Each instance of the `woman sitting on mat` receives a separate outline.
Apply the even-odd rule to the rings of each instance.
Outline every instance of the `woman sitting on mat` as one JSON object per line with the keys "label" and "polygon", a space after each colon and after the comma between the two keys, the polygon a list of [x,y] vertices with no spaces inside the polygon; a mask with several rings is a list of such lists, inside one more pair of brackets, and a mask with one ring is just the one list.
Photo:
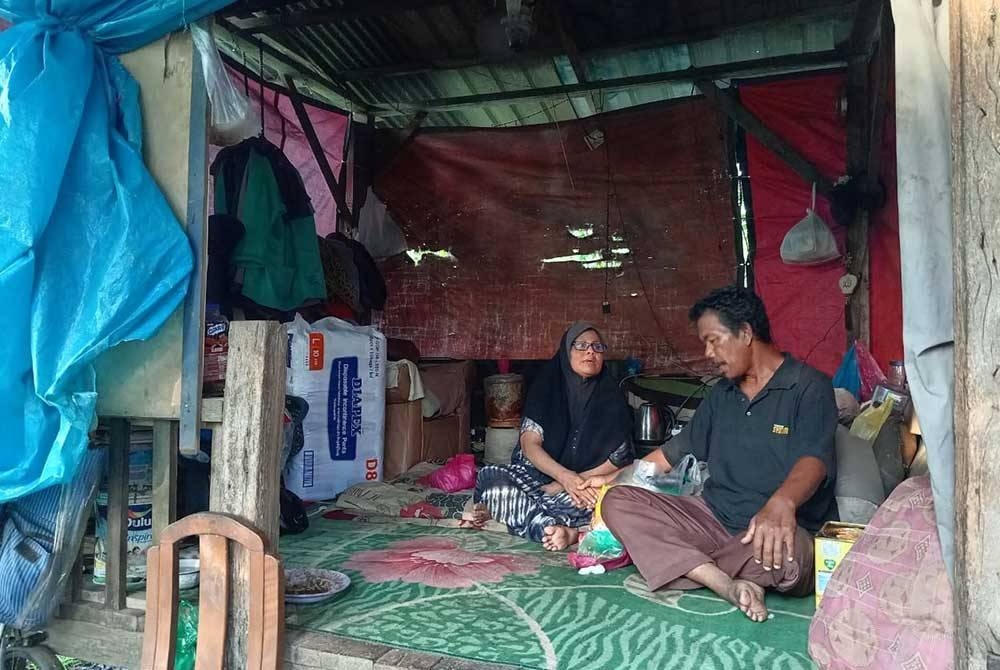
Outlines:
{"label": "woman sitting on mat", "polygon": [[604,354],[607,348],[597,330],[590,324],[578,322],[571,326],[560,343],[559,351],[543,368],[529,389],[524,409],[519,443],[508,466],[487,466],[479,472],[475,494],[477,519],[484,523],[490,516],[507,525],[510,533],[539,542],[552,551],[562,550],[576,543],[580,527],[589,525],[599,489],[586,487],[588,477],[610,474],[632,462],[634,453],[631,437],[631,412],[619,387],[604,368]]}

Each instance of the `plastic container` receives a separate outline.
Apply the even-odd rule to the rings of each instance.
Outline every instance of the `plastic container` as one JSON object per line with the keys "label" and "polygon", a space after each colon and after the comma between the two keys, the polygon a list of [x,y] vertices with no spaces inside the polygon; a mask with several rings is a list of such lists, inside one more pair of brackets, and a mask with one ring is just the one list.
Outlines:
{"label": "plastic container", "polygon": [[488,377],[484,380],[487,421],[488,426],[492,428],[516,428],[520,426],[524,400],[524,377],[518,374],[501,374]]}
{"label": "plastic container", "polygon": [[221,312],[218,305],[209,304],[206,313],[203,373],[203,389],[205,395],[221,396],[224,390],[228,353],[228,343],[229,321]]}
{"label": "plastic container", "polygon": [[[152,542],[152,498],[153,480],[151,431],[147,433],[133,433],[128,460],[129,469],[127,502],[128,506],[127,523],[127,581],[130,586],[137,586],[146,580],[146,553]],[[93,580],[97,584],[104,584],[106,575],[106,549],[108,502],[107,481],[100,486],[96,501],[96,542]]]}

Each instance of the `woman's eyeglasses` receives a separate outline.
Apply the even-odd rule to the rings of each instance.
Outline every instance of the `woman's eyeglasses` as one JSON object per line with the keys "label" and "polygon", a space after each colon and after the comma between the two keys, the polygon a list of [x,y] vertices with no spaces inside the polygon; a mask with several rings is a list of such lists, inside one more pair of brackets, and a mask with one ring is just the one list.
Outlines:
{"label": "woman's eyeglasses", "polygon": [[574,350],[582,352],[592,349],[596,354],[603,354],[608,350],[608,346],[600,342],[574,341],[571,346]]}

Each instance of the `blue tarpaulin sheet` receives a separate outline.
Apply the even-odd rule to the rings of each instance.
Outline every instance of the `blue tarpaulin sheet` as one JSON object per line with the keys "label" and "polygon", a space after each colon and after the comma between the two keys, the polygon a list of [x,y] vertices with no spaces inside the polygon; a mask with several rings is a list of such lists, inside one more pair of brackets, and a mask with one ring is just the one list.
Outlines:
{"label": "blue tarpaulin sheet", "polygon": [[142,127],[138,86],[116,58],[229,4],[229,0],[0,0],[0,18],[15,24],[0,33],[0,320],[4,324],[0,367],[0,504],[72,478],[86,446],[96,406],[94,359],[122,341],[150,338],[184,299],[193,263],[191,248],[179,222],[144,165],[141,150]]}

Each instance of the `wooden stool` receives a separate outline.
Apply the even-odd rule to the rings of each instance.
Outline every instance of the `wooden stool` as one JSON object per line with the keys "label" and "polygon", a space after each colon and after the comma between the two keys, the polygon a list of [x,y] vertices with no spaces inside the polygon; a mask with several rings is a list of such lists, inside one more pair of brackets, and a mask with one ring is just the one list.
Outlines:
{"label": "wooden stool", "polygon": [[178,543],[188,537],[198,536],[200,543],[200,588],[196,670],[223,670],[226,646],[230,572],[228,541],[236,542],[246,550],[249,564],[249,592],[247,670],[275,670],[280,667],[281,644],[284,625],[284,577],[280,559],[268,552],[264,538],[257,532],[232,516],[216,513],[198,513],[185,518],[164,529],[158,545],[149,549],[145,632],[141,668],[145,670],[173,670],[178,612]]}

